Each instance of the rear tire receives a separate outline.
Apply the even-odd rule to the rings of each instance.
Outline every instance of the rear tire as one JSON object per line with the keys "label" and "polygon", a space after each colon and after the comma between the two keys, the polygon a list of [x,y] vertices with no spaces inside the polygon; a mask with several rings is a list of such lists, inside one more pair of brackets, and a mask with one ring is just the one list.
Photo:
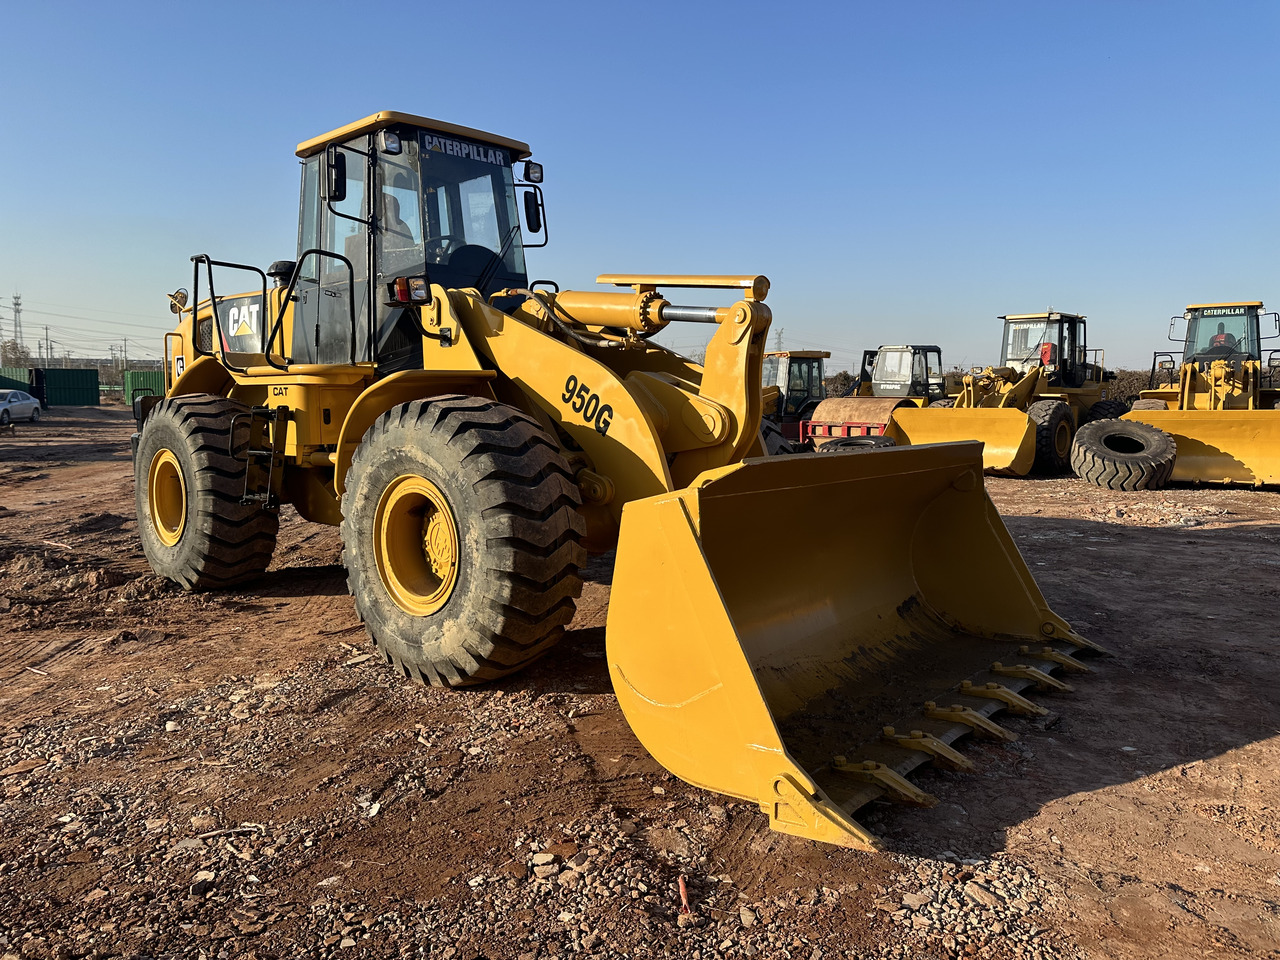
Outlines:
{"label": "rear tire", "polygon": [[1072,468],[1077,476],[1106,489],[1121,491],[1152,490],[1162,489],[1169,481],[1176,459],[1176,443],[1171,436],[1156,428],[1142,422],[1123,420],[1103,420],[1088,424],[1080,429],[1073,445],[1071,461]]}
{"label": "rear tire", "polygon": [[1146,410],[1151,411],[1165,411],[1169,409],[1167,401],[1156,399],[1139,399],[1134,401],[1129,410],[1136,411]]}
{"label": "rear tire", "polygon": [[573,616],[582,585],[579,571],[585,560],[579,490],[559,449],[534,420],[517,409],[482,398],[454,395],[406,403],[382,415],[367,431],[353,459],[343,499],[343,557],[357,611],[381,655],[405,675],[435,686],[457,686],[497,679],[523,667],[557,644]]}
{"label": "rear tire", "polygon": [[40,409],[37,405],[33,410],[29,418],[30,422],[34,423],[39,421],[40,417]]}
{"label": "rear tire", "polygon": [[1073,419],[1069,405],[1063,401],[1046,400],[1033,403],[1027,408],[1027,414],[1036,423],[1036,452],[1032,470],[1040,474],[1051,475],[1063,473],[1069,468],[1074,432]]}
{"label": "rear tire", "polygon": [[[278,530],[278,514],[257,503],[243,504],[246,463],[229,452],[232,416],[250,410],[245,404],[212,395],[192,395],[163,400],[154,408],[142,427],[135,464],[135,497],[140,539],[153,571],[194,591],[228,586],[261,574],[270,563]],[[248,431],[244,431],[244,442],[236,445],[242,449],[248,443]]]}
{"label": "rear tire", "polygon": [[1088,410],[1088,422],[1093,422],[1101,420],[1118,418],[1129,411],[1129,406],[1125,401],[1118,399],[1103,399],[1093,404]]}

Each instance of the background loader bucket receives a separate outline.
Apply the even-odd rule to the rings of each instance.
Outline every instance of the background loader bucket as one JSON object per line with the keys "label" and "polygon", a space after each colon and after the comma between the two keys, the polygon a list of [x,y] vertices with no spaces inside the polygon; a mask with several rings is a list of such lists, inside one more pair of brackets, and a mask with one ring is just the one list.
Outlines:
{"label": "background loader bucket", "polygon": [[1036,449],[1036,425],[1026,413],[1016,409],[980,408],[904,408],[893,411],[892,422],[884,433],[900,444],[913,445],[971,440],[981,441],[984,445],[982,456],[984,469],[989,472],[1025,476],[1032,470]]}
{"label": "background loader bucket", "polygon": [[629,503],[624,510],[608,617],[607,648],[611,677],[622,709],[639,740],[666,769],[694,785],[760,803],[775,830],[848,846],[876,849],[877,840],[851,817],[858,806],[882,796],[914,803],[933,802],[902,776],[928,759],[963,767],[970,763],[949,745],[965,734],[1013,737],[988,718],[1001,709],[1044,712],[1019,694],[1028,687],[1070,689],[1050,674],[1059,669],[1087,669],[1069,654],[1090,645],[1050,611],[982,486],[979,444],[960,443],[843,454],[763,458],[704,473],[689,488]]}
{"label": "background loader bucket", "polygon": [[1189,482],[1222,482],[1260,485],[1280,483],[1280,410],[1214,410],[1160,411],[1140,410],[1125,414],[1122,419],[1146,423],[1173,436],[1178,451],[1170,480]]}

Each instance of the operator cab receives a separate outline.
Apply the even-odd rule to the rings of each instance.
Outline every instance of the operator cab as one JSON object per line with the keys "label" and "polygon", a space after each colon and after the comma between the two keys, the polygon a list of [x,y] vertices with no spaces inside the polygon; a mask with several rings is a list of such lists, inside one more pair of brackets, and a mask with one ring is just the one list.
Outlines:
{"label": "operator cab", "polygon": [[785,426],[806,418],[826,396],[824,373],[824,360],[830,357],[829,351],[800,351],[766,352],[763,362],[762,383],[764,387],[777,386],[780,392],[777,409],[772,418]]}
{"label": "operator cab", "polygon": [[1042,374],[1050,385],[1079,388],[1092,379],[1093,369],[1087,358],[1085,316],[1060,312],[1048,312],[1028,315],[1010,315],[999,317],[1005,321],[1001,366],[1013,368],[1020,375],[1025,375],[1034,367],[1042,367]]}
{"label": "operator cab", "polygon": [[541,166],[527,161],[519,179],[513,165],[531,156],[529,145],[497,135],[409,114],[382,112],[298,145],[302,175],[297,262],[293,271],[295,321],[288,353],[292,362],[347,363],[354,334],[357,360],[374,361],[383,373],[421,365],[423,335],[416,308],[431,301],[430,285],[478,289],[485,297],[500,289],[528,287],[517,193],[524,193],[524,226],[532,235],[542,232]]}
{"label": "operator cab", "polygon": [[930,401],[945,399],[945,379],[942,371],[941,348],[935,345],[902,345],[898,346],[881,346],[875,351],[864,351],[861,370],[853,392],[876,397],[903,397],[926,398]]}
{"label": "operator cab", "polygon": [[1186,322],[1184,361],[1206,364],[1216,360],[1261,360],[1260,318],[1263,307],[1262,302],[1240,302],[1211,304],[1189,305],[1183,316]]}

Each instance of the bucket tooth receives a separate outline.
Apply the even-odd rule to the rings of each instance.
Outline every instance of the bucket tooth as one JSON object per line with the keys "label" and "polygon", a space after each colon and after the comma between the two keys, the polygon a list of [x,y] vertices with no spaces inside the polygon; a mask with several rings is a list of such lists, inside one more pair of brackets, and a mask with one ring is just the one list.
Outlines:
{"label": "bucket tooth", "polygon": [[920,730],[913,730],[908,734],[898,734],[893,726],[885,726],[883,730],[883,739],[899,747],[923,752],[929,755],[936,763],[949,768],[964,771],[971,771],[975,769],[973,763],[953,748],[935,737]]}
{"label": "bucket tooth", "polygon": [[939,803],[938,798],[918,788],[887,765],[869,760],[854,764],[849,763],[844,756],[838,756],[833,759],[831,766],[832,770],[856,780],[882,789],[890,800],[914,806],[931,807]]}
{"label": "bucket tooth", "polygon": [[1046,716],[1049,711],[1001,684],[990,682],[979,686],[967,680],[960,683],[959,692],[963,695],[973,697],[1000,700],[1011,713],[1028,716]]}
{"label": "bucket tooth", "polygon": [[1012,742],[1018,739],[1016,734],[996,723],[987,717],[969,708],[954,704],[947,708],[940,708],[932,700],[925,704],[924,714],[927,718],[966,725],[976,734],[1007,742]]}
{"label": "bucket tooth", "polygon": [[1055,678],[1040,669],[1026,665],[1006,666],[999,662],[995,662],[990,668],[991,672],[997,675],[1031,680],[1035,684],[1037,689],[1042,691],[1055,690],[1061,692],[1069,692],[1074,689],[1071,685]]}
{"label": "bucket tooth", "polygon": [[1042,659],[1058,664],[1068,671],[1079,673],[1091,673],[1092,669],[1077,659],[1050,646],[1045,646],[1039,651],[1033,651],[1029,646],[1022,646],[1019,652],[1025,656]]}

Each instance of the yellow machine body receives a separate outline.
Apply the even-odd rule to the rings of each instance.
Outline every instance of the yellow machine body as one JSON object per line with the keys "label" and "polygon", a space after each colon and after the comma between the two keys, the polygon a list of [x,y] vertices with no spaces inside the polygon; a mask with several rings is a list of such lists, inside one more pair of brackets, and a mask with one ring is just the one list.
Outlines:
{"label": "yellow machine body", "polygon": [[[1134,409],[1122,418],[1145,423],[1169,434],[1177,446],[1171,479],[1175,481],[1257,485],[1280,484],[1280,392],[1270,380],[1277,354],[1272,350],[1272,363],[1263,365],[1259,322],[1264,310],[1261,300],[1189,305],[1182,317],[1188,322],[1187,359],[1177,367],[1178,381],[1141,392],[1141,400],[1163,402],[1169,409]],[[1240,339],[1216,349],[1209,334],[1214,320],[1228,317]],[[1156,354],[1171,357],[1164,367],[1173,368],[1172,354]],[[1214,353],[1224,353],[1228,356],[1215,358]],[[1153,362],[1153,381],[1158,366]]]}
{"label": "yellow machine body", "polygon": [[[344,547],[351,552],[345,498],[359,452],[387,413],[447,395],[489,400],[536,424],[576,487],[583,546],[592,551],[618,550],[606,636],[608,664],[622,709],[641,742],[673,773],[704,788],[758,802],[777,830],[847,846],[875,847],[878,841],[852,818],[857,807],[880,796],[927,803],[901,776],[927,759],[956,763],[952,742],[969,733],[1003,735],[989,717],[1001,709],[1034,710],[1020,690],[1065,688],[1050,673],[1080,667],[1069,653],[1091,646],[1050,611],[982,486],[983,453],[977,443],[929,446],[920,425],[938,411],[916,410],[897,428],[913,447],[868,453],[761,457],[762,363],[771,318],[764,276],[617,275],[597,279],[630,290],[610,292],[422,287],[424,303],[410,306],[421,341],[421,365],[392,372],[359,355],[346,363],[299,363],[287,356],[297,312],[283,289],[187,303],[175,294],[180,326],[165,338],[169,400],[197,395],[241,401],[257,411],[246,421],[276,503],[292,503],[308,519],[343,526]],[[407,474],[394,480],[380,518],[430,513],[431,525],[411,537],[383,530],[388,562],[456,562],[476,546],[449,528],[460,509],[430,477]],[[700,366],[646,339],[675,318],[717,324]],[[425,119],[384,112],[300,146],[299,155],[317,155],[336,138],[429,127]],[[426,628],[460,581],[455,571],[428,582],[408,605]],[[716,308],[675,306],[662,287],[735,290],[735,302]],[[273,324],[235,350],[231,312],[255,305]],[[179,509],[158,494],[152,499],[171,539]],[[172,463],[160,456],[152,472],[177,490]],[[781,530],[797,540],[772,563]],[[1013,411],[965,410],[977,423]],[[529,152],[518,141],[490,140],[515,155]],[[966,563],[955,564],[955,544],[964,544]]]}

